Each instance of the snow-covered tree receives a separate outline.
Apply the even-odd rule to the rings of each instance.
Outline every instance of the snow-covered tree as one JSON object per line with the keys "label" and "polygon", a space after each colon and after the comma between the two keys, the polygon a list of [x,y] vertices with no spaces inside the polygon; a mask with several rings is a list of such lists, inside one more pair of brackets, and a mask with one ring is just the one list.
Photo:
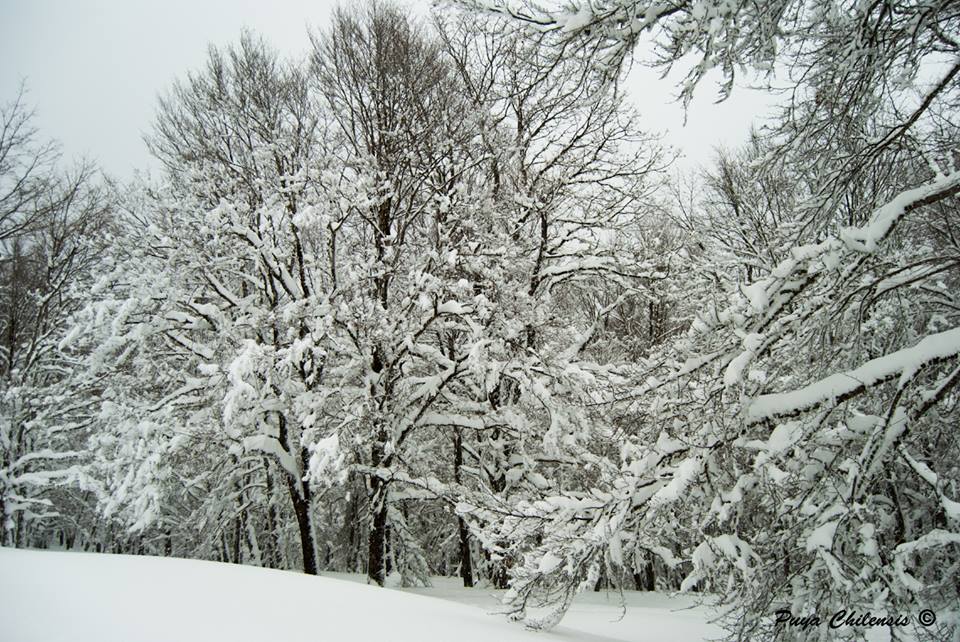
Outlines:
{"label": "snow-covered tree", "polygon": [[[114,269],[103,276],[85,323],[94,348],[90,377],[108,377],[98,435],[107,513],[125,512],[124,523],[136,532],[150,527],[168,537],[172,529],[191,553],[278,566],[300,565],[308,574],[317,572],[313,488],[304,478],[309,454],[302,440],[304,409],[296,404],[323,373],[308,339],[322,317],[313,315],[326,286],[312,267],[318,258],[307,228],[312,223],[308,172],[323,172],[316,140],[318,124],[300,67],[283,62],[259,39],[246,33],[235,48],[211,50],[207,67],[178,86],[162,101],[156,129],[149,144],[168,170],[166,186],[130,201],[127,237],[117,242],[122,252]],[[193,551],[182,537],[198,524],[204,534]],[[287,553],[289,540],[296,541],[297,555]],[[287,515],[293,516],[294,536],[289,533]]]}
{"label": "snow-covered tree", "polygon": [[[656,208],[652,192],[668,159],[617,96],[600,94],[598,103],[583,102],[595,89],[563,75],[543,76],[535,46],[490,29],[477,33],[454,21],[421,26],[394,6],[376,3],[356,12],[338,11],[329,30],[315,35],[308,64],[283,61],[252,33],[227,50],[211,49],[207,64],[163,96],[149,146],[166,169],[160,184],[128,189],[107,260],[60,348],[71,364],[66,390],[90,435],[86,452],[103,521],[100,543],[121,550],[183,555],[316,571],[322,567],[366,571],[372,582],[426,583],[430,574],[459,567],[466,584],[483,577],[501,586],[532,540],[498,535],[490,509],[585,483],[584,461],[617,448],[596,403],[625,380],[618,346],[637,310],[654,310],[652,292],[670,270],[642,216]],[[667,333],[662,311],[650,314],[646,343]],[[472,504],[483,508],[457,514],[455,508]]]}
{"label": "snow-covered tree", "polygon": [[[717,187],[726,197],[730,222],[704,251],[706,262],[717,248],[732,258],[717,286],[720,301],[698,314],[686,337],[640,362],[634,386],[610,402],[635,418],[620,457],[600,460],[594,490],[510,506],[504,531],[539,539],[539,546],[515,569],[509,601],[521,615],[544,598],[555,610],[530,624],[551,625],[559,619],[575,591],[592,585],[603,569],[629,568],[639,551],[654,551],[669,565],[686,567],[685,589],[710,584],[734,604],[733,633],[745,638],[776,636],[771,613],[783,607],[798,616],[839,606],[882,613],[914,612],[930,604],[946,609],[956,600],[957,531],[955,441],[946,438],[956,414],[957,345],[951,282],[957,277],[949,231],[956,223],[958,180],[955,144],[958,58],[957,14],[936,3],[908,2],[809,4],[789,2],[746,5],[705,2],[671,4],[590,2],[551,10],[540,5],[495,3],[487,7],[525,22],[552,61],[575,52],[615,77],[625,56],[649,35],[661,64],[671,65],[690,52],[698,59],[681,92],[687,98],[709,68],[722,67],[728,92],[739,64],[782,74],[793,85],[792,100],[763,135],[762,152],[748,165],[720,164]],[[785,177],[797,187],[774,200],[768,190]],[[957,618],[945,610],[939,635],[948,638]],[[819,638],[830,635],[825,625],[793,634]]]}
{"label": "snow-covered tree", "polygon": [[75,402],[62,395],[62,383],[73,366],[58,349],[58,344],[68,331],[68,316],[82,305],[82,296],[103,244],[101,233],[111,203],[105,190],[94,186],[93,167],[85,163],[64,171],[57,145],[40,141],[22,91],[14,101],[0,109],[0,333],[0,525],[0,542],[6,546],[45,545],[49,536],[63,526],[73,538],[75,530],[61,522],[60,503],[79,501],[72,489],[85,484],[79,451],[84,439],[83,425],[77,422]]}

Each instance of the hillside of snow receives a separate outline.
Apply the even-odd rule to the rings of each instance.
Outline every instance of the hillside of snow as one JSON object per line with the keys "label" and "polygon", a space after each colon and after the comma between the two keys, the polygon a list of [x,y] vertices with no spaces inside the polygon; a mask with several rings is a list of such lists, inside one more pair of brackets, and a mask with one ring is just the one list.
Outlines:
{"label": "hillside of snow", "polygon": [[581,640],[588,642],[621,641],[640,642],[670,639],[679,642],[716,638],[723,632],[708,621],[708,612],[685,597],[677,598],[655,593],[625,593],[629,608],[624,612],[615,593],[587,593],[575,604],[561,626],[550,632],[532,632],[491,612],[498,607],[495,593],[484,588],[464,589],[454,579],[440,578],[434,587],[405,591],[376,588],[354,581],[356,577],[312,577],[296,573],[194,560],[46,551],[28,551],[0,548],[0,637],[9,642],[209,642],[228,639],[232,642],[370,640],[397,642],[547,642]]}

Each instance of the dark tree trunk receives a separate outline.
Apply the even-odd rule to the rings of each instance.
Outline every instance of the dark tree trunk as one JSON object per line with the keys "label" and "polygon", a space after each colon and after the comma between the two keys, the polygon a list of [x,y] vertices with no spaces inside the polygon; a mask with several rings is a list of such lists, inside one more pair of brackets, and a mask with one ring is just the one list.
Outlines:
{"label": "dark tree trunk", "polygon": [[[286,471],[285,476],[289,493],[298,525],[301,545],[303,564],[303,570],[305,574],[316,575],[318,570],[317,565],[316,547],[311,513],[312,493],[308,482],[301,480],[301,475],[293,476],[290,471]],[[278,419],[279,433],[279,441],[287,446],[289,452],[295,456],[297,452],[296,447],[288,442],[289,437],[286,420],[284,414],[279,414]],[[309,454],[305,448],[299,447],[299,454],[301,470],[306,470],[309,458]]]}
{"label": "dark tree trunk", "polygon": [[226,562],[230,562],[229,555],[228,547],[226,539],[226,533],[222,531],[221,536],[221,561]]}
{"label": "dark tree trunk", "polygon": [[372,493],[371,508],[373,515],[372,525],[369,534],[368,559],[368,578],[380,586],[384,584],[387,568],[386,542],[387,536],[387,516],[386,487],[382,479],[374,476],[371,480],[371,489]]}
{"label": "dark tree trunk", "polygon": [[[469,531],[463,518],[459,516],[458,517],[460,564],[460,574],[463,581],[464,587],[473,587],[474,583],[470,548]],[[454,479],[458,486],[461,482],[461,471],[463,450],[462,445],[462,433],[459,428],[454,431]]]}
{"label": "dark tree trunk", "polygon": [[637,591],[655,591],[655,580],[654,565],[652,559],[644,562],[640,572],[634,572],[633,577]]}
{"label": "dark tree trunk", "polygon": [[464,586],[469,588],[474,586],[474,582],[469,537],[469,531],[462,517],[458,517],[459,535],[460,563],[460,573]]}
{"label": "dark tree trunk", "polygon": [[359,551],[357,531],[356,525],[359,518],[355,497],[352,496],[348,505],[348,511],[346,519],[346,523],[347,533],[346,537],[348,549],[346,559],[346,568],[350,571],[355,571],[359,566]]}
{"label": "dark tree trunk", "polygon": [[267,530],[266,537],[263,538],[262,550],[265,565],[272,568],[278,568],[281,566],[280,549],[280,544],[278,540],[276,522],[277,524],[276,511],[273,499],[273,477],[270,470],[269,462],[265,458],[263,461],[263,470],[266,488],[266,494],[268,499],[267,516]]}
{"label": "dark tree trunk", "polygon": [[235,563],[242,563],[242,548],[241,544],[242,534],[242,513],[235,518],[233,548],[233,559]]}
{"label": "dark tree trunk", "polygon": [[499,561],[493,561],[493,570],[491,574],[491,580],[495,588],[500,589],[506,589],[509,585],[509,575],[507,565],[501,560]]}
{"label": "dark tree trunk", "polygon": [[[502,589],[508,588],[509,581],[508,560],[505,559],[495,560],[489,555],[487,556],[492,568],[490,578],[495,588]],[[490,480],[491,488],[498,495],[504,493],[506,486],[506,477],[502,472],[498,472],[498,474]],[[495,430],[493,436],[494,440],[499,439],[500,434],[499,430]],[[505,542],[498,542],[498,545],[503,546]]]}
{"label": "dark tree trunk", "polygon": [[24,526],[24,520],[22,512],[18,512],[15,518],[14,545],[15,548],[23,548]]}
{"label": "dark tree trunk", "polygon": [[316,553],[312,521],[310,513],[311,493],[307,483],[288,477],[288,483],[291,499],[298,524],[303,560],[303,572],[312,575],[317,575]]}

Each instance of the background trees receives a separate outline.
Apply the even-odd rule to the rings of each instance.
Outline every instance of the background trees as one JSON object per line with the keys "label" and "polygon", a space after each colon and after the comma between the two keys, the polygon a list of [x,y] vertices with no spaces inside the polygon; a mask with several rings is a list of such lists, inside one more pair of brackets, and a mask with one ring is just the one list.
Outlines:
{"label": "background trees", "polygon": [[43,534],[59,530],[60,538],[76,536],[68,521],[81,515],[59,516],[50,497],[60,494],[63,503],[83,502],[62,485],[80,481],[77,450],[82,444],[82,426],[75,422],[75,408],[61,394],[60,386],[73,365],[60,354],[57,346],[68,330],[67,317],[82,305],[82,289],[98,261],[99,233],[106,223],[110,205],[104,192],[93,185],[94,168],[86,163],[63,171],[56,144],[42,141],[33,126],[22,88],[15,101],[0,108],[0,294],[3,312],[0,323],[0,377],[3,385],[0,400],[0,512],[3,520],[0,536],[4,545],[24,545],[45,542]]}

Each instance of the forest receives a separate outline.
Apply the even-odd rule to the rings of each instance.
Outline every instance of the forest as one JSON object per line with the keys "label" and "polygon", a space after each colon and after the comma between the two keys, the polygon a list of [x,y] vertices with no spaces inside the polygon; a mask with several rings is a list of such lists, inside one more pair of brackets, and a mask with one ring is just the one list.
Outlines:
{"label": "forest", "polygon": [[[339,6],[300,58],[286,58],[251,30],[163,90],[146,141],[163,172],[124,183],[105,178],[93,163],[71,163],[35,128],[26,92],[0,111],[0,542],[6,548],[52,548],[200,559],[298,571],[363,573],[376,586],[423,586],[439,575],[501,589],[508,617],[537,630],[557,626],[579,592],[608,589],[679,591],[720,596],[731,640],[774,640],[778,609],[799,618],[824,609],[939,615],[919,639],[953,640],[960,632],[960,7],[958,0],[577,0],[546,4],[523,0],[448,0],[422,19],[386,0]],[[675,108],[683,111],[696,92],[729,94],[741,77],[760,78],[779,106],[740,149],[719,149],[710,164],[686,173],[622,91],[623,74],[635,63],[682,72]],[[793,639],[833,639],[823,626],[792,630]]]}

